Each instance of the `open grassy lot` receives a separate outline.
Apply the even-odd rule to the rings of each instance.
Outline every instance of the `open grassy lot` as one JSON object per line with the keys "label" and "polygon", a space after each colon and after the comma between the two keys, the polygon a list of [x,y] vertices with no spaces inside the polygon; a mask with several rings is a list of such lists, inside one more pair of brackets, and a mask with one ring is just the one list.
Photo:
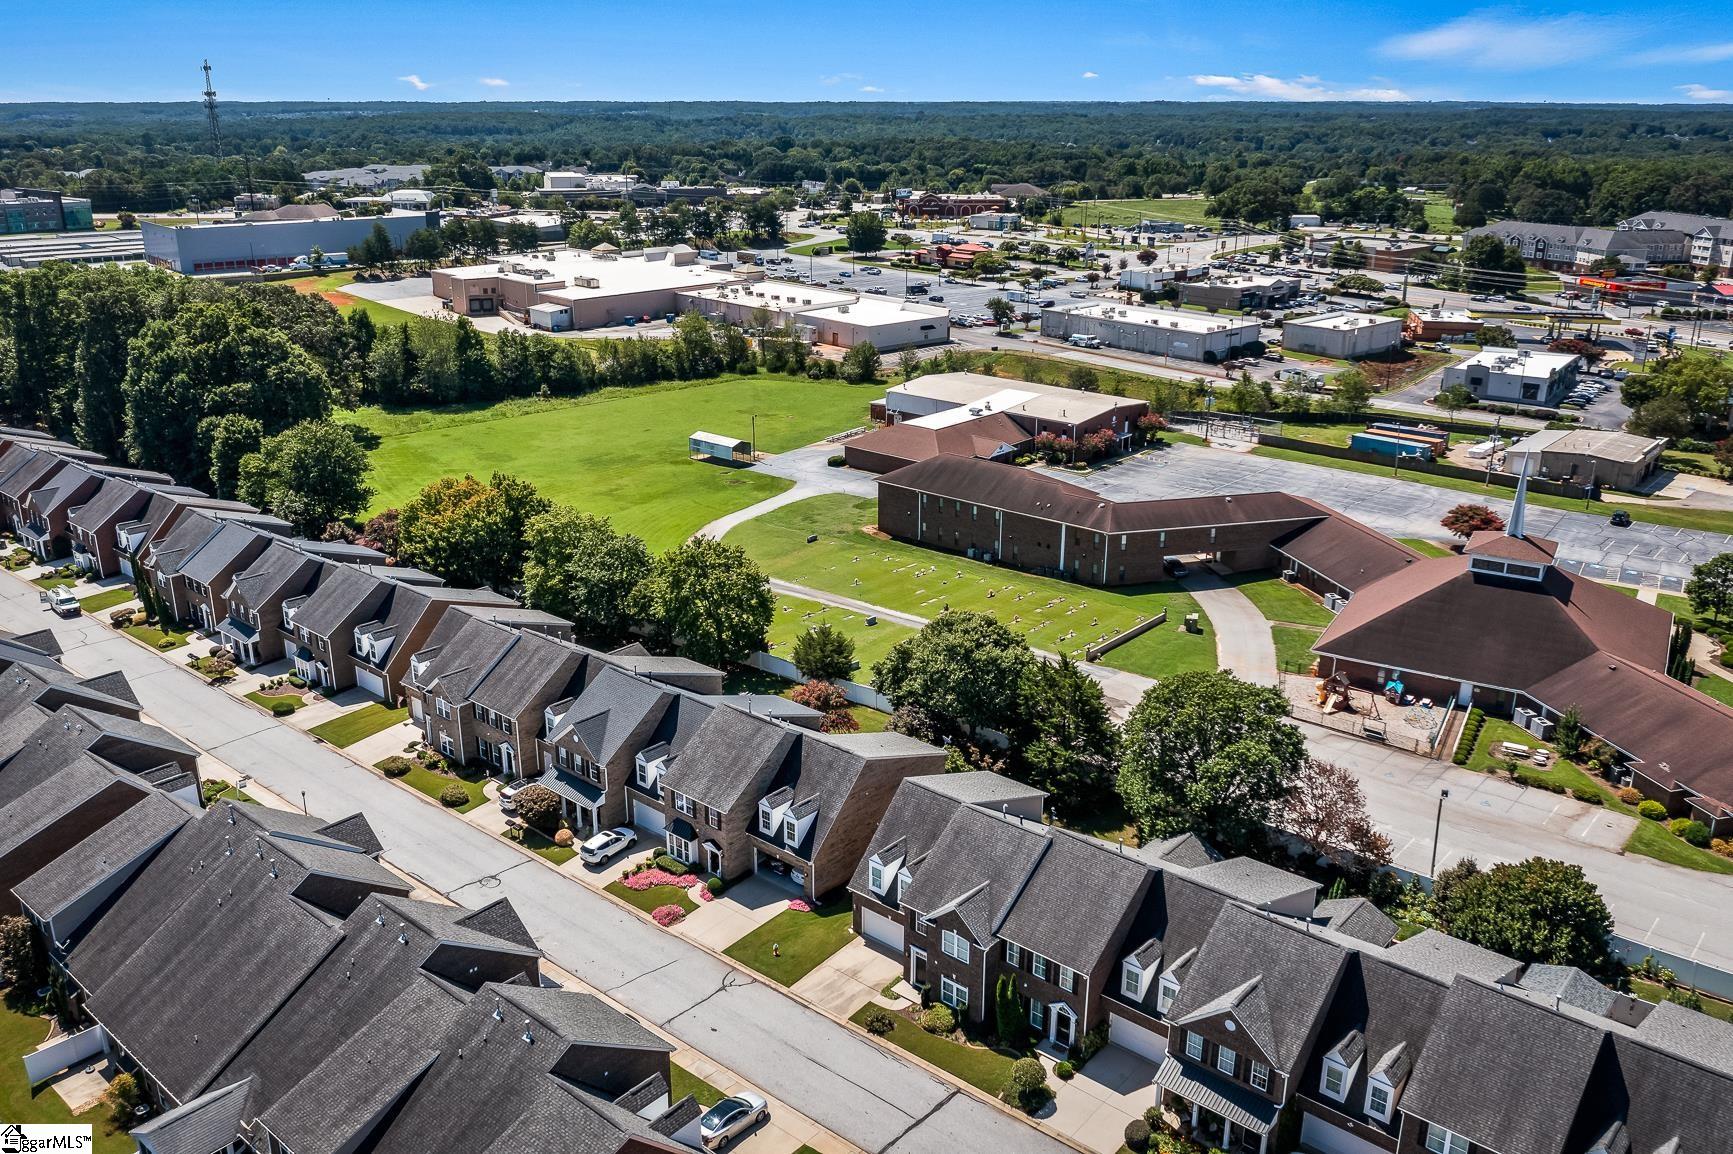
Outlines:
{"label": "open grassy lot", "polygon": [[1441,557],[1450,555],[1451,551],[1447,547],[1428,540],[1417,538],[1397,538],[1402,542],[1427,557]]}
{"label": "open grassy lot", "polygon": [[1437,193],[1427,193],[1422,198],[1423,209],[1427,228],[1433,232],[1445,233],[1453,231],[1457,228],[1453,205],[1447,196]]}
{"label": "open grassy lot", "polygon": [[1302,587],[1284,581],[1277,575],[1266,571],[1231,575],[1227,581],[1239,589],[1270,622],[1325,626],[1333,620],[1333,615],[1314,597]]}
{"label": "open grassy lot", "polygon": [[[724,950],[727,956],[784,986],[791,986],[848,943],[851,936],[852,904],[842,900],[807,911],[784,910]],[[780,956],[774,956],[774,947],[780,947]]]}
{"label": "open grassy lot", "polygon": [[791,660],[795,643],[802,634],[822,623],[827,623],[853,640],[858,669],[851,679],[862,683],[870,682],[873,667],[897,643],[913,635],[914,630],[896,623],[883,621],[870,627],[865,624],[865,615],[854,610],[826,605],[798,597],[778,596],[776,600],[776,616],[769,633],[770,654]]}
{"label": "open grassy lot", "polygon": [[[876,501],[828,494],[782,507],[733,529],[727,540],[742,546],[770,575],[817,589],[923,617],[935,617],[947,607],[989,612],[1023,634],[1033,647],[1082,659],[1085,645],[1116,634],[1165,608],[1170,622],[1107,654],[1103,663],[1158,678],[1183,670],[1215,668],[1214,639],[1207,625],[1200,634],[1186,634],[1179,626],[1188,612],[1199,612],[1195,600],[1172,582],[1110,591],[1032,575],[869,535],[861,527],[876,524]],[[811,533],[820,536],[816,544],[805,541]]]}
{"label": "open grassy lot", "polygon": [[0,1117],[9,1123],[66,1125],[77,1122],[92,1125],[95,1154],[127,1154],[136,1149],[136,1143],[110,1124],[106,1106],[99,1106],[81,1115],[73,1115],[58,1094],[45,1083],[34,1087],[28,1083],[22,1059],[45,1039],[49,1032],[49,1021],[18,1009],[19,991],[8,994],[0,1016]]}
{"label": "open grassy lot", "polygon": [[[943,1069],[987,1094],[996,1096],[1008,1080],[1014,1057],[986,1047],[966,1044],[928,1033],[901,1014],[892,1013],[895,1024],[884,1040]],[[860,1026],[867,1013],[878,1007],[870,1002],[851,1015],[850,1020]]]}
{"label": "open grassy lot", "polygon": [[1135,226],[1144,219],[1171,220],[1194,226],[1213,227],[1220,223],[1219,219],[1208,214],[1208,198],[1165,198],[1093,201],[1065,208],[1063,220],[1066,225],[1078,225],[1086,221],[1092,226],[1099,224],[1127,227]]}
{"label": "open grassy lot", "polygon": [[759,451],[782,452],[864,423],[868,404],[883,388],[765,374],[597,392],[584,397],[548,401],[518,400],[492,406],[400,411],[366,408],[343,415],[378,433],[383,443],[372,453],[376,510],[403,504],[426,484],[447,474],[507,472],[532,482],[549,498],[613,518],[619,527],[641,535],[654,551],[673,546],[713,519],[789,488],[788,480],[688,458],[687,435],[696,430],[750,437],[755,415]]}
{"label": "open grassy lot", "polygon": [[408,719],[408,707],[394,709],[378,703],[372,703],[315,726],[309,732],[330,744],[342,748],[351,745]]}

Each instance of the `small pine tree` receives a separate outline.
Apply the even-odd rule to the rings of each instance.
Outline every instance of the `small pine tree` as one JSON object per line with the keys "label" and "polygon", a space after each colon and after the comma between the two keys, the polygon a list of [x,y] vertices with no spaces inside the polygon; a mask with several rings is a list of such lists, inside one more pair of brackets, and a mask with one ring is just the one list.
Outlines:
{"label": "small pine tree", "polygon": [[798,636],[792,651],[791,659],[805,680],[845,680],[853,672],[855,647],[852,639],[827,622],[822,622]]}
{"label": "small pine tree", "polygon": [[1015,981],[1010,974],[1001,974],[995,988],[995,1008],[996,1030],[1000,1043],[1005,1047],[1020,1050],[1024,1042],[1027,1024],[1023,1001],[1016,989]]}
{"label": "small pine tree", "polygon": [[1575,760],[1581,751],[1582,743],[1582,733],[1580,711],[1574,704],[1567,708],[1559,720],[1554,734],[1556,746],[1563,757]]}

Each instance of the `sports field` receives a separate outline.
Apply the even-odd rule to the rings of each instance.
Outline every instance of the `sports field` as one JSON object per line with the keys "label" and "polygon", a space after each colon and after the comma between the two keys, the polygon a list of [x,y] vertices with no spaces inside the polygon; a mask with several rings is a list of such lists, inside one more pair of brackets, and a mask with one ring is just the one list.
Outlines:
{"label": "sports field", "polygon": [[928,619],[949,608],[989,612],[1023,633],[1033,647],[1082,659],[1085,646],[1123,631],[1165,608],[1169,622],[1109,653],[1102,663],[1155,678],[1184,670],[1216,668],[1215,642],[1206,620],[1198,635],[1182,631],[1185,614],[1199,611],[1194,599],[1171,583],[1109,591],[1031,575],[871,535],[861,528],[876,524],[876,501],[828,494],[775,509],[732,530],[726,539],[742,546],[773,577]]}
{"label": "sports field", "polygon": [[446,474],[506,472],[533,482],[548,498],[612,518],[617,527],[642,536],[653,551],[666,550],[713,519],[783,491],[791,482],[728,465],[689,460],[687,438],[695,430],[749,439],[755,415],[757,444],[761,452],[782,452],[864,423],[869,402],[882,394],[882,387],[766,374],[601,391],[581,398],[507,401],[493,406],[401,411],[364,408],[340,415],[379,434],[382,443],[372,454],[373,511],[403,504],[430,482]]}
{"label": "sports field", "polygon": [[1064,222],[1068,225],[1078,225],[1086,219],[1091,226],[1099,224],[1127,227],[1134,226],[1144,219],[1169,220],[1195,226],[1215,227],[1220,219],[1207,214],[1208,199],[1199,197],[1093,201],[1064,208]]}

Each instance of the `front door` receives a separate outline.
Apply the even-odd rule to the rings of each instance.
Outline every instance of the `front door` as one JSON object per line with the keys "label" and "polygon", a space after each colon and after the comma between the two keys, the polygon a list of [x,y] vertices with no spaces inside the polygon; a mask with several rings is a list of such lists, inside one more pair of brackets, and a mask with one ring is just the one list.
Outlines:
{"label": "front door", "polygon": [[1056,1045],[1068,1047],[1075,1043],[1076,1019],[1070,1008],[1062,1003],[1054,1003],[1052,1010],[1052,1018],[1049,1037]]}
{"label": "front door", "polygon": [[719,847],[713,844],[706,844],[704,848],[705,852],[705,865],[707,872],[713,875],[720,876],[722,872],[722,855]]}
{"label": "front door", "polygon": [[911,947],[909,951],[908,974],[908,981],[913,986],[919,987],[924,984],[927,958],[926,952],[918,947]]}
{"label": "front door", "polygon": [[515,760],[515,753],[511,745],[505,743],[499,747],[502,775],[509,779],[515,776],[516,765]]}

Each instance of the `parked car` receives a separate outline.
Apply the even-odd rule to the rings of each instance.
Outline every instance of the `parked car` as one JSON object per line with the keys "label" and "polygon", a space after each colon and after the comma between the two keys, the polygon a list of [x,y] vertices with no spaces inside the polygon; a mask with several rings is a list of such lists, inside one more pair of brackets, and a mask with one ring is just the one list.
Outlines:
{"label": "parked car", "polygon": [[1164,558],[1164,567],[1170,576],[1177,578],[1182,578],[1188,575],[1189,569],[1178,557]]}
{"label": "parked car", "polygon": [[701,1143],[707,1150],[722,1150],[734,1139],[754,1125],[768,1117],[766,1100],[754,1093],[744,1091],[720,1101],[701,1117],[699,1125]]}
{"label": "parked car", "polygon": [[875,276],[881,275],[882,270],[876,267],[869,267],[864,270],[866,275]]}
{"label": "parked car", "polygon": [[500,788],[498,803],[501,810],[508,813],[515,812],[516,807],[515,800],[517,795],[534,783],[532,779],[520,777]]}
{"label": "parked car", "polygon": [[1268,351],[1263,354],[1263,360],[1270,362],[1281,362],[1285,360],[1284,354],[1278,351]]}
{"label": "parked car", "polygon": [[1629,513],[1622,509],[1614,511],[1609,519],[1609,523],[1615,527],[1628,527],[1633,523]]}
{"label": "parked car", "polygon": [[46,592],[45,600],[47,604],[56,614],[63,616],[76,616],[80,614],[81,607],[77,598],[68,587],[60,586]]}
{"label": "parked car", "polygon": [[867,289],[866,292],[875,295],[887,295],[887,290],[881,286],[874,286]]}
{"label": "parked car", "polygon": [[606,861],[636,844],[638,835],[631,827],[619,827],[597,833],[581,844],[578,854],[585,863],[598,864]]}
{"label": "parked car", "polygon": [[937,294],[931,294],[928,298],[929,302],[936,303],[944,303],[944,296]]}

